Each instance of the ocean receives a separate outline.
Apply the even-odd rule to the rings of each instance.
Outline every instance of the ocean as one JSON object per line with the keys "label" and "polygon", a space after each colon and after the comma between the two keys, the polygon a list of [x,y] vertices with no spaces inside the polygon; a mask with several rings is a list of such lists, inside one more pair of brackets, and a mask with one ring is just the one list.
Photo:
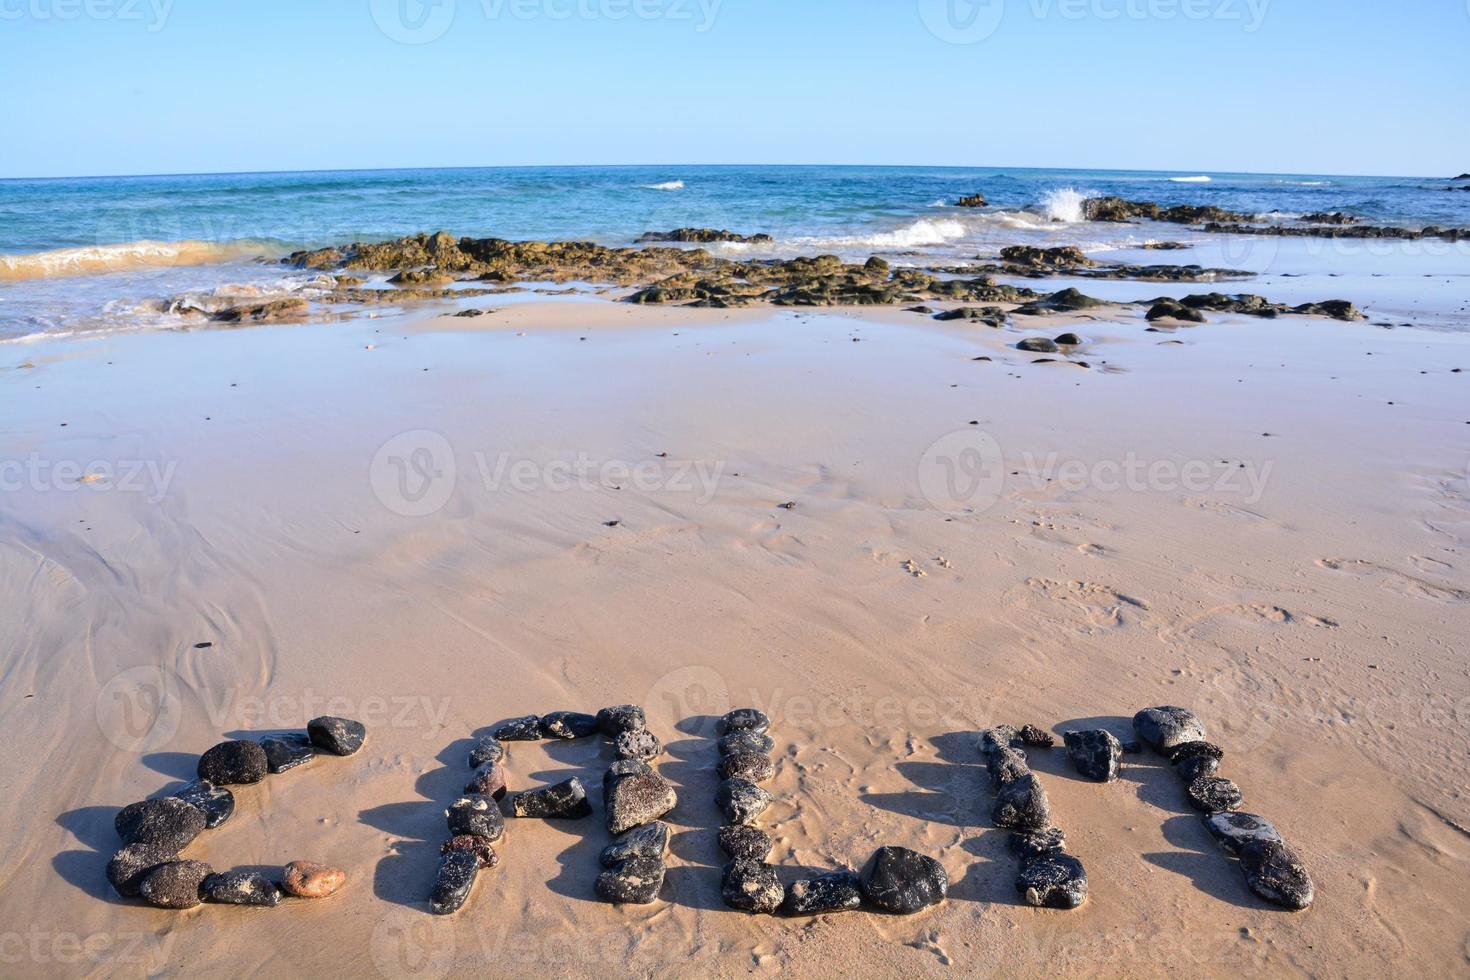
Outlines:
{"label": "ocean", "polygon": [[[0,340],[171,325],[155,304],[166,296],[227,288],[275,292],[309,288],[314,279],[270,261],[298,249],[442,230],[465,236],[629,244],[644,232],[694,226],[773,235],[773,245],[717,245],[716,252],[755,258],[831,252],[857,260],[876,253],[898,263],[926,264],[991,255],[1008,243],[1075,244],[1091,250],[1124,249],[1166,238],[1187,240],[1201,233],[1181,226],[1094,224],[1080,220],[1085,197],[1114,195],[1169,204],[1209,204],[1289,222],[1310,212],[1343,211],[1375,225],[1470,227],[1470,193],[1452,193],[1449,179],[974,168],[775,166],[641,166],[443,169],[0,180]],[[955,207],[959,196],[983,193],[990,205],[980,210]]]}

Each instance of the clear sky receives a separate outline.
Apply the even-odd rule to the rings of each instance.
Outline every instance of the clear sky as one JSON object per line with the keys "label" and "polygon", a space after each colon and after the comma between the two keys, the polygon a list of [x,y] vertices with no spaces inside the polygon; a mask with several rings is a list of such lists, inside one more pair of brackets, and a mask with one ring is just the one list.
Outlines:
{"label": "clear sky", "polygon": [[0,0],[0,176],[19,176],[564,163],[891,163],[1450,176],[1470,169],[1470,0],[897,0]]}

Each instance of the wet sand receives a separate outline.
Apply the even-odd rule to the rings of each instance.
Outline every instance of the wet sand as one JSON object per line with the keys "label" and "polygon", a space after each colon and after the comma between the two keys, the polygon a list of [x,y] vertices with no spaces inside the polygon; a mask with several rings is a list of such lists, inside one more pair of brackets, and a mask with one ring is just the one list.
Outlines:
{"label": "wet sand", "polygon": [[[1459,898],[1470,862],[1465,747],[1470,680],[1462,638],[1470,634],[1470,373],[1467,335],[1293,318],[1146,331],[1140,310],[1058,318],[1029,332],[1080,332],[1087,369],[1015,351],[1021,330],[933,322],[896,311],[647,310],[601,303],[535,302],[466,321],[432,316],[35,344],[0,349],[8,471],[0,538],[3,770],[0,951],[14,976],[145,975],[208,971],[422,977],[476,971],[577,975],[1098,975],[1454,975],[1470,964],[1470,941]],[[452,920],[426,912],[446,803],[465,783],[468,739],[514,714],[644,703],[681,797],[662,902],[620,910],[594,900],[602,813],[574,825],[511,820],[498,867]],[[1309,862],[1319,897],[1300,915],[1266,907],[1209,838],[1162,759],[1129,755],[1117,784],[1082,782],[1059,751],[1030,753],[1091,882],[1091,901],[1073,913],[1023,908],[973,734],[995,723],[1127,730],[1132,712],[1161,702],[1192,706],[1227,753],[1223,768]],[[366,748],[236,790],[237,815],[185,852],[223,869],[319,859],[347,869],[349,884],[332,899],[265,910],[160,911],[116,899],[104,878],[116,808],[189,779],[198,754],[226,735],[296,727],[327,711],[368,723]],[[782,872],[860,864],[882,843],[909,846],[940,859],[953,883],[945,905],[907,919],[855,913],[801,920],[745,917],[719,903],[711,717],[748,703],[770,713],[778,766],[767,817]],[[594,788],[611,750],[591,743],[511,746],[512,791],[580,773]]]}

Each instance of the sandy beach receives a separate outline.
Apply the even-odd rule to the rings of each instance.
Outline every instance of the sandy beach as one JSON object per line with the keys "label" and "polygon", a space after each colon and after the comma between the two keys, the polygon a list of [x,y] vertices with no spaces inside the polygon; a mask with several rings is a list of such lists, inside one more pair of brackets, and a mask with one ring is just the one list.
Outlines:
{"label": "sandy beach", "polygon": [[[0,960],[22,976],[148,976],[198,972],[438,977],[485,971],[577,976],[1096,975],[1449,976],[1470,966],[1470,934],[1460,904],[1470,853],[1465,742],[1470,680],[1462,639],[1470,633],[1470,335],[1452,330],[1212,314],[1208,324],[1149,330],[1141,309],[1035,318],[1000,329],[889,310],[653,309],[586,298],[498,302],[482,318],[443,317],[440,309],[327,323],[49,340],[0,347],[8,467],[0,525],[3,769],[0,822]],[[1226,753],[1222,768],[1304,857],[1316,883],[1316,905],[1297,915],[1264,904],[1209,836],[1162,758],[1129,754],[1115,784],[1081,780],[1061,749],[1029,753],[1092,889],[1081,910],[1045,912],[1020,905],[975,733],[998,723],[1130,732],[1133,712],[1158,703],[1192,707]],[[513,715],[641,703],[679,796],[667,881],[656,905],[614,908],[592,895],[605,834],[596,788],[612,755],[605,741],[511,745],[512,791],[581,774],[599,811],[582,822],[509,821],[500,859],[455,918],[427,913],[447,803],[465,784],[470,741]],[[364,750],[236,789],[237,815],[189,849],[217,867],[272,868],[294,859],[329,861],[349,874],[337,896],[275,909],[156,910],[117,898],[104,878],[117,808],[192,779],[197,755],[222,738],[295,728],[326,712],[366,723]],[[880,844],[907,845],[941,861],[951,881],[947,902],[910,918],[860,912],[797,920],[736,914],[720,902],[713,717],[747,704],[768,712],[776,745],[769,829],[780,874],[861,865]],[[1398,279],[1251,285],[1276,299],[1354,298],[1371,317],[1465,316],[1452,281],[1409,278],[1451,267],[1456,256],[1405,260]],[[1086,368],[1016,350],[1017,340],[1077,331]],[[1161,296],[1173,288],[1127,283],[1092,287]]]}

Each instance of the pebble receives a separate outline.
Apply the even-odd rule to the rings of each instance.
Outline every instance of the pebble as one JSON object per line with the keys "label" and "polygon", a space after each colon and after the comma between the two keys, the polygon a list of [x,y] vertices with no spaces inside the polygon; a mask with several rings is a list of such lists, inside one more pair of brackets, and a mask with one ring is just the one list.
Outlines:
{"label": "pebble", "polygon": [[1202,724],[1192,711],[1176,706],[1163,706],[1141,710],[1135,715],[1133,721],[1134,727],[1141,741],[1157,751],[1167,754],[1169,750],[1189,742],[1204,742],[1207,737]]}
{"label": "pebble", "polygon": [[863,896],[870,903],[883,911],[895,914],[912,914],[944,900],[947,894],[948,877],[942,865],[934,859],[903,847],[886,846],[877,850],[863,872],[860,881]]}
{"label": "pebble", "polygon": [[610,834],[619,835],[664,816],[677,805],[677,797],[674,789],[663,777],[653,772],[620,777],[613,782],[606,799],[606,824]]}
{"label": "pebble", "polygon": [[499,800],[505,796],[507,784],[506,772],[500,764],[491,762],[485,764],[478,769],[464,787],[463,793],[485,796]]}
{"label": "pebble", "polygon": [[106,868],[106,877],[121,897],[134,898],[139,895],[142,882],[149,872],[156,867],[173,859],[179,852],[151,844],[131,844],[120,848],[110,860]]}
{"label": "pebble", "polygon": [[540,721],[540,731],[545,738],[568,740],[592,736],[598,734],[600,730],[597,718],[593,715],[578,712],[560,711],[541,716]]}
{"label": "pebble", "polygon": [[722,851],[734,861],[747,861],[764,862],[773,848],[773,839],[765,832],[756,827],[741,825],[720,827],[717,836],[718,844]]}
{"label": "pebble", "polygon": [[366,729],[360,722],[333,716],[322,716],[309,721],[307,727],[309,737],[313,745],[329,753],[339,756],[349,756],[358,751],[364,743],[366,735]]}
{"label": "pebble", "polygon": [[1013,833],[1010,835],[1009,844],[1011,851],[1023,859],[1065,850],[1065,833],[1059,828],[1052,827],[1045,830]]}
{"label": "pebble", "polygon": [[449,915],[459,910],[467,901],[480,868],[479,858],[473,851],[455,849],[446,851],[442,855],[430,897],[430,911],[436,915]]}
{"label": "pebble", "polygon": [[1076,346],[1080,345],[1085,341],[1078,335],[1071,332],[1066,332],[1054,338],[1054,342],[1058,345],[1063,346]]}
{"label": "pebble", "polygon": [[763,735],[769,728],[770,720],[764,712],[754,708],[739,708],[726,713],[717,723],[717,734],[724,735],[734,732],[747,731]]}
{"label": "pebble", "polygon": [[591,815],[592,807],[586,796],[585,789],[579,778],[573,777],[563,782],[514,795],[511,804],[514,816],[521,818],[567,819],[579,819]]}
{"label": "pebble", "polygon": [[990,752],[986,758],[987,769],[991,778],[992,788],[997,791],[1007,784],[1030,774],[1028,762],[1023,752],[1005,745]]}
{"label": "pebble", "polygon": [[859,877],[853,871],[842,870],[795,881],[787,890],[779,911],[789,915],[813,915],[855,910],[861,906],[862,894]]}
{"label": "pebble", "polygon": [[621,732],[615,739],[614,746],[617,758],[627,760],[646,760],[655,758],[662,753],[662,745],[656,735],[644,729]]}
{"label": "pebble", "polygon": [[1059,351],[1058,345],[1049,338],[1027,337],[1016,344],[1017,350],[1040,353],[1054,353]]}
{"label": "pebble", "polygon": [[643,729],[647,726],[644,710],[638,705],[621,705],[600,709],[596,715],[596,722],[603,735],[614,738],[623,732]]}
{"label": "pebble", "polygon": [[450,833],[456,836],[463,835],[481,836],[493,842],[500,840],[504,832],[504,818],[499,808],[486,796],[475,794],[467,794],[456,799],[445,812]]}
{"label": "pebble", "polygon": [[722,872],[721,896],[727,906],[742,911],[763,914],[773,914],[781,905],[784,898],[784,890],[773,868],[766,864],[753,861],[736,861],[725,866]]}
{"label": "pebble", "polygon": [[1040,908],[1071,909],[1079,907],[1086,901],[1088,884],[1084,866],[1074,857],[1058,852],[1049,852],[1024,859],[1015,882],[1017,891],[1027,905]]}
{"label": "pebble", "polygon": [[661,821],[654,821],[621,834],[601,851],[600,860],[603,867],[611,869],[623,862],[635,857],[648,858],[662,861],[667,853],[672,831],[669,825]]}
{"label": "pebble", "polygon": [[1237,785],[1227,778],[1215,776],[1208,776],[1199,779],[1189,785],[1187,792],[1192,806],[1205,813],[1236,810],[1243,804],[1243,795]]}
{"label": "pebble", "polygon": [[1253,814],[1235,811],[1221,811],[1205,815],[1202,819],[1206,828],[1224,850],[1233,855],[1238,855],[1246,844],[1254,840],[1283,842],[1277,829],[1263,817]]}
{"label": "pebble", "polygon": [[492,736],[485,736],[478,739],[469,754],[468,763],[471,769],[477,769],[487,763],[498,763],[504,761],[506,754],[503,744],[497,739]]}
{"label": "pebble", "polygon": [[1278,840],[1251,840],[1240,848],[1240,862],[1249,888],[1258,896],[1269,902],[1293,910],[1305,910],[1314,901],[1314,884],[1301,859],[1289,846]]}
{"label": "pebble", "polygon": [[131,804],[121,809],[115,817],[115,828],[124,845],[143,843],[166,849],[175,854],[181,851],[205,829],[206,821],[204,812],[176,797],[164,797]]}
{"label": "pebble", "polygon": [[717,744],[720,755],[725,756],[748,752],[768,753],[774,748],[775,742],[770,736],[752,731],[737,731],[720,737]]}
{"label": "pebble", "polygon": [[310,861],[293,861],[284,867],[282,885],[285,892],[294,896],[306,898],[324,898],[338,891],[346,881],[345,871]]}
{"label": "pebble", "polygon": [[635,855],[624,860],[600,874],[595,882],[595,891],[602,900],[614,904],[627,904],[646,905],[655,901],[664,881],[665,867],[659,858]]}
{"label": "pebble", "polygon": [[452,851],[464,851],[472,854],[477,858],[479,869],[490,869],[498,866],[499,860],[489,837],[470,834],[455,835],[441,847],[441,854],[446,854]]}
{"label": "pebble", "polygon": [[150,871],[141,882],[140,895],[151,904],[160,908],[187,909],[201,904],[200,889],[205,879],[213,873],[212,869],[207,863],[191,860],[180,860],[162,864]]}
{"label": "pebble", "polygon": [[197,772],[199,777],[216,785],[249,784],[258,782],[268,774],[268,762],[264,751],[260,745],[254,741],[232,740],[215,745],[204,753],[198,761]]}
{"label": "pebble", "polygon": [[774,766],[770,757],[762,753],[740,752],[723,757],[718,764],[717,773],[720,779],[740,778],[753,782],[762,782],[774,777]]}
{"label": "pebble", "polygon": [[286,735],[265,737],[260,740],[260,744],[266,755],[268,770],[271,774],[278,774],[311,762],[315,757],[315,752],[308,735],[296,733]]}
{"label": "pebble", "polygon": [[1081,732],[1067,731],[1064,735],[1064,742],[1074,767],[1080,775],[1097,782],[1110,782],[1117,779],[1122,752],[1121,742],[1109,732],[1101,729]]}
{"label": "pebble", "polygon": [[202,881],[199,891],[204,900],[212,903],[251,906],[275,907],[280,901],[280,890],[266,875],[256,872],[230,871],[210,874]]}
{"label": "pebble", "polygon": [[1055,744],[1055,738],[1051,733],[1034,725],[1028,725],[1022,727],[1019,732],[1019,737],[1025,746],[1043,748],[1052,748]]}
{"label": "pebble", "polygon": [[1049,801],[1043,787],[1034,775],[1029,773],[1004,785],[998,793],[991,817],[997,827],[1024,830],[1046,830],[1052,823]]}
{"label": "pebble", "polygon": [[495,729],[493,734],[495,738],[503,742],[510,741],[536,741],[542,739],[542,733],[539,715],[531,715],[509,720]]}
{"label": "pebble", "polygon": [[213,829],[227,821],[233,814],[235,807],[234,797],[230,790],[223,787],[217,787],[207,780],[194,780],[172,795],[204,813],[206,829]]}
{"label": "pebble", "polygon": [[727,821],[731,824],[749,825],[769,807],[772,801],[771,795],[755,784],[747,780],[739,779],[729,779],[721,782],[716,791],[715,802],[721,809]]}

